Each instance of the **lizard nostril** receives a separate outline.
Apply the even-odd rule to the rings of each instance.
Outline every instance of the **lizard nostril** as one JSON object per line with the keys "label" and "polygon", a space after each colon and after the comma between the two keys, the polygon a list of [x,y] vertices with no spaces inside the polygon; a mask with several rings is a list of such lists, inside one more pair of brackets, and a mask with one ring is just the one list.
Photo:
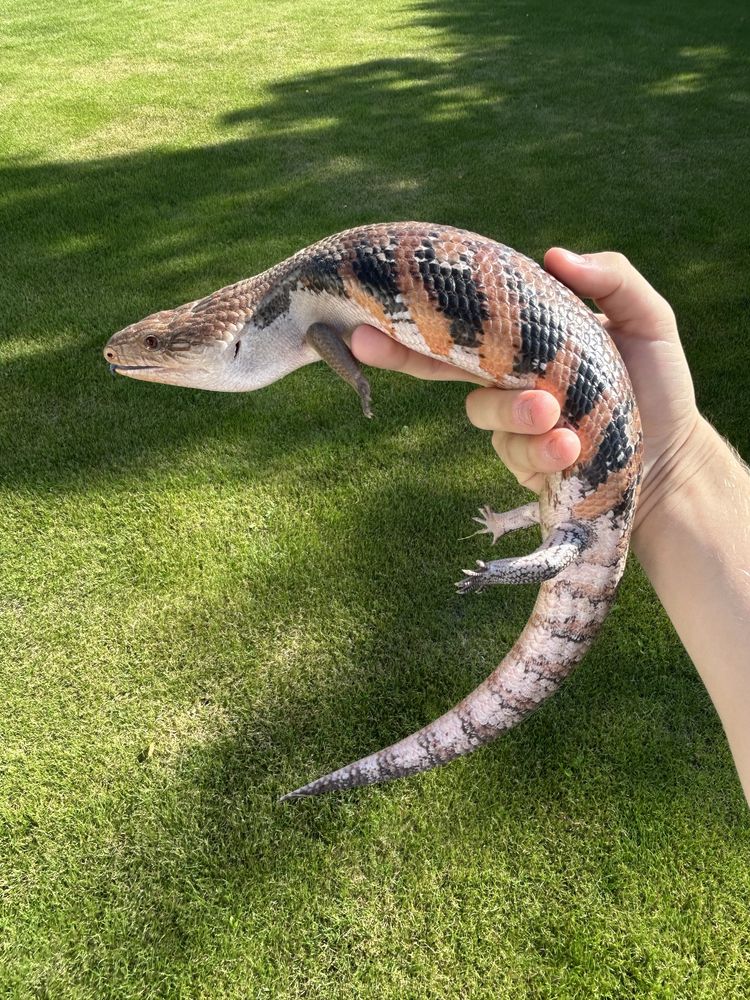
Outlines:
{"label": "lizard nostril", "polygon": [[115,352],[111,349],[108,349],[104,351],[105,357],[108,361],[113,361],[115,356]]}

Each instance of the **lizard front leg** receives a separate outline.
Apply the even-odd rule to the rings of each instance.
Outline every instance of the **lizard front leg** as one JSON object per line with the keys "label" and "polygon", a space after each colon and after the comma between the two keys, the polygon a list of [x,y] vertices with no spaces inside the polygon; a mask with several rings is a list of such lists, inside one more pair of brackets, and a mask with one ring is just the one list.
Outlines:
{"label": "lizard front leg", "polygon": [[480,516],[472,518],[476,522],[483,526],[478,533],[487,533],[492,535],[492,544],[495,544],[500,537],[506,534],[540,522],[539,502],[535,501],[515,509],[505,512],[495,512],[488,505],[480,509]]}
{"label": "lizard front leg", "polygon": [[326,323],[316,322],[308,328],[305,339],[315,350],[329,367],[355,390],[359,396],[364,414],[367,418],[372,418],[370,386],[352,352],[338,333]]}

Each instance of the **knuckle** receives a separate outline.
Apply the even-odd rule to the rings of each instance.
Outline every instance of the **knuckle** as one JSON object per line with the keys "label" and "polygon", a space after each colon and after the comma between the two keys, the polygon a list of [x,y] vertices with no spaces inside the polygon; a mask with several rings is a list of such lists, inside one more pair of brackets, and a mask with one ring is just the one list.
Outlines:
{"label": "knuckle", "polygon": [[620,269],[630,268],[632,265],[628,257],[620,251],[611,251],[612,258],[612,262]]}
{"label": "knuckle", "polygon": [[540,473],[548,473],[556,470],[559,464],[559,460],[555,459],[553,450],[555,438],[553,432],[551,432],[534,441],[534,452],[532,458],[532,463],[536,471]]}
{"label": "knuckle", "polygon": [[526,470],[524,471],[520,471],[516,474],[516,478],[519,484],[520,485],[528,489],[536,490],[538,482],[538,474],[532,470]]}
{"label": "knuckle", "polygon": [[493,432],[491,440],[493,448],[500,458],[507,464],[509,464],[506,460],[506,456],[508,448],[508,436],[505,432],[497,430]]}
{"label": "knuckle", "polygon": [[505,447],[506,455],[505,461],[509,468],[517,474],[519,470],[530,471],[536,471],[536,464],[533,458],[533,446],[531,440],[526,436],[518,434],[507,434]]}
{"label": "knuckle", "polygon": [[659,327],[665,332],[676,330],[677,326],[676,316],[672,307],[668,301],[657,292],[657,298],[660,315],[658,323]]}
{"label": "knuckle", "polygon": [[467,416],[470,422],[481,429],[494,430],[501,428],[503,422],[500,416],[500,401],[498,397],[503,395],[498,389],[484,387],[473,391],[467,396],[465,404]]}
{"label": "knuckle", "polygon": [[534,412],[533,421],[535,429],[543,433],[553,428],[556,424],[560,416],[561,410],[560,405],[557,400],[552,394],[545,391],[537,391],[533,400]]}
{"label": "knuckle", "polygon": [[530,433],[539,422],[540,408],[538,401],[533,393],[521,393],[512,400],[509,409],[509,420],[512,421],[514,427],[523,432]]}
{"label": "knuckle", "polygon": [[621,271],[633,267],[630,261],[621,251],[605,251],[596,255],[604,264],[615,270]]}
{"label": "knuckle", "polygon": [[470,422],[476,425],[481,405],[481,397],[482,389],[471,391],[467,396],[465,402],[465,408],[467,416]]}

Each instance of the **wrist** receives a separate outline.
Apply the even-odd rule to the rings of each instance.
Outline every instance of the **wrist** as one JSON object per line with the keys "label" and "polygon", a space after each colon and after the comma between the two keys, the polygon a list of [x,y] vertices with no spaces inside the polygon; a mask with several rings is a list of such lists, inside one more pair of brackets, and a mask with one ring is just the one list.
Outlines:
{"label": "wrist", "polygon": [[712,466],[717,460],[721,461],[730,454],[727,445],[710,424],[696,411],[694,424],[680,442],[665,451],[654,464],[644,482],[641,490],[632,541],[635,553],[640,556],[639,551],[653,533],[663,530],[666,524],[703,497],[707,486],[716,481],[709,473]]}

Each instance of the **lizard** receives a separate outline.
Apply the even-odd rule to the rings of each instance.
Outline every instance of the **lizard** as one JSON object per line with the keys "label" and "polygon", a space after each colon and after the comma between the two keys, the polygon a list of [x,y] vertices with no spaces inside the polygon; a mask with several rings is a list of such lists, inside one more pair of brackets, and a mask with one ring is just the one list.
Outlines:
{"label": "lizard", "polygon": [[642,474],[643,441],[637,404],[624,363],[599,320],[583,302],[530,258],[485,236],[448,226],[415,222],[367,224],[322,239],[263,272],[173,309],[157,312],[114,333],[103,350],[112,371],[134,379],[220,391],[256,391],[309,363],[322,360],[357,391],[365,416],[372,416],[369,384],[349,346],[354,327],[369,323],[412,350],[451,364],[498,388],[543,388],[554,395],[561,407],[561,425],[574,429],[581,439],[581,455],[570,469],[548,476],[537,501],[503,514],[484,507],[475,519],[495,543],[501,535],[538,521],[543,540],[535,552],[478,563],[456,585],[461,593],[477,592],[498,583],[540,583],[536,603],[522,634],[493,672],[459,704],[412,735],[285,794],[281,801],[391,780],[431,769],[475,750],[521,722],[557,690],[591,645],[613,602],[625,565]]}

